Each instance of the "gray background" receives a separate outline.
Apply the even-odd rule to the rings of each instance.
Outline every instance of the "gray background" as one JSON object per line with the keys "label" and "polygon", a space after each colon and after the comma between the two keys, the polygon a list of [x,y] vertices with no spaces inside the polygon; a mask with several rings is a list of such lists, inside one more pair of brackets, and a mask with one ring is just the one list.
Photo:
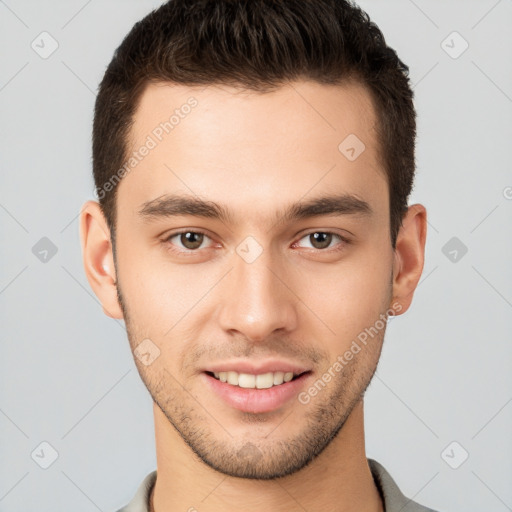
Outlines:
{"label": "gray background", "polygon": [[[2,254],[0,269],[1,344],[0,371],[0,511],[114,511],[129,501],[144,476],[156,467],[151,400],[136,371],[122,322],[107,319],[89,287],[82,268],[77,215],[83,202],[93,197],[90,138],[95,91],[115,48],[134,22],[161,3],[155,0],[23,1],[0,1],[0,163],[1,169],[0,210]],[[361,3],[411,70],[418,113],[418,174],[411,202],[425,203],[430,216],[425,270],[410,311],[390,323],[379,368],[365,398],[367,454],[385,465],[406,495],[441,511],[512,511],[512,348],[509,322],[512,304],[512,245],[511,238],[512,186],[510,147],[512,140],[512,0],[451,1],[401,0],[365,0]],[[52,41],[45,31],[60,45],[47,59],[39,54],[51,49]],[[59,456],[46,470],[40,466],[52,463],[52,449]],[[48,242],[46,236],[58,251],[53,255]]]}

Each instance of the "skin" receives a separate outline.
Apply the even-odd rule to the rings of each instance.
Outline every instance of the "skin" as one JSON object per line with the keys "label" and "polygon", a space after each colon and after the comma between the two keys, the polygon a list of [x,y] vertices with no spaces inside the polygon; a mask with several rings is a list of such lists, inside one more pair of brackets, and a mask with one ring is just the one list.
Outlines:
{"label": "skin", "polygon": [[[290,510],[383,511],[382,503],[365,456],[363,395],[377,367],[385,332],[385,326],[305,405],[295,398],[270,413],[246,413],[229,406],[205,385],[203,371],[210,364],[228,360],[261,361],[274,357],[306,365],[312,370],[304,385],[305,391],[349,349],[354,339],[390,309],[401,315],[408,309],[423,269],[426,232],[426,210],[421,204],[411,206],[403,222],[394,251],[390,239],[388,190],[375,132],[376,115],[368,93],[359,83],[330,86],[302,80],[263,94],[210,85],[207,89],[166,83],[149,85],[141,99],[130,136],[130,150],[137,150],[158,125],[193,96],[199,103],[118,185],[115,262],[109,230],[97,202],[88,200],[81,212],[81,237],[86,275],[107,316],[124,318],[132,351],[146,338],[159,348],[160,354],[149,366],[133,355],[140,375],[153,398],[158,475],[153,494],[153,508],[159,512],[167,510],[233,511]],[[233,213],[229,222],[191,215],[149,219],[137,214],[144,203],[167,193],[191,195],[222,204]],[[371,205],[372,215],[326,215],[276,223],[288,204],[332,193],[351,193]],[[349,161],[337,147],[350,134],[355,134],[367,147],[355,161]],[[251,235],[263,251],[249,264],[235,249]],[[197,250],[174,233],[196,229],[207,233]],[[334,236],[324,249],[309,235],[328,232],[347,238],[349,244]]]}

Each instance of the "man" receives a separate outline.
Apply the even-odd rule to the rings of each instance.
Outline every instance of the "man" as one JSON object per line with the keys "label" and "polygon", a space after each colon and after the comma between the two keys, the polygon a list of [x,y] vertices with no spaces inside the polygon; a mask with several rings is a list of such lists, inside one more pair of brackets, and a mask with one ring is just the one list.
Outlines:
{"label": "man", "polygon": [[426,232],[426,209],[420,204],[407,207],[414,176],[415,113],[405,65],[385,43],[381,32],[359,8],[343,0],[171,0],[136,24],[116,52],[102,80],[96,102],[93,135],[93,169],[99,202],[87,201],[81,215],[81,237],[86,275],[107,316],[124,320],[137,369],[154,402],[157,470],[147,476],[125,511],[338,511],[431,511],[405,497],[382,465],[365,455],[363,397],[378,365],[388,316],[406,313],[423,269]]}

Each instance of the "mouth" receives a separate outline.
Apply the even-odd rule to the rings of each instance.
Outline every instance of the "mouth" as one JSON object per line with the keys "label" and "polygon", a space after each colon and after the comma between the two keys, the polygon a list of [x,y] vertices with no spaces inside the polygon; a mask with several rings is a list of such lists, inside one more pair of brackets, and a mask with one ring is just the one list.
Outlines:
{"label": "mouth", "polygon": [[275,411],[287,406],[292,405],[299,393],[305,389],[313,373],[312,371],[283,372],[279,371],[260,373],[242,373],[244,372],[228,371],[203,371],[202,376],[207,392],[212,392],[214,396],[230,408],[245,412],[257,414]]}
{"label": "mouth", "polygon": [[301,376],[310,372],[307,371],[298,373],[277,371],[278,372],[269,372],[257,374],[241,373],[234,371],[214,372],[206,371],[205,373],[210,376],[223,383],[227,383],[229,385],[247,389],[268,389],[273,387],[280,386],[284,384],[295,380]]}

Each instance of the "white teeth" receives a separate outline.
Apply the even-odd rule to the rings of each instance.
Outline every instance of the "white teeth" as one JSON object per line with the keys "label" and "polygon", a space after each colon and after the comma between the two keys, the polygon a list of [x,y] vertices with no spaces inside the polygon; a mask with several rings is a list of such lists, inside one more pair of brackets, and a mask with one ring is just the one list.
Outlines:
{"label": "white teeth", "polygon": [[255,380],[256,386],[256,388],[261,389],[269,388],[273,386],[274,382],[273,373],[269,372],[270,373],[261,374],[256,376]]}
{"label": "white teeth", "polygon": [[284,372],[275,372],[273,378],[273,384],[276,385],[282,384],[284,381]]}
{"label": "white teeth", "polygon": [[283,379],[284,377],[284,382],[288,382],[292,380],[293,376],[293,373],[291,372],[287,372],[286,374],[285,372]]}
{"label": "white teeth", "polygon": [[282,384],[284,381],[284,372],[275,372],[274,375],[274,385],[277,386],[278,384]]}
{"label": "white teeth", "polygon": [[239,375],[238,373],[233,371],[229,371],[228,373],[227,371],[227,382],[232,385],[238,385],[239,381]]}
{"label": "white teeth", "polygon": [[240,387],[247,388],[254,388],[256,385],[256,376],[254,375],[242,373],[238,375],[238,384]]}
{"label": "white teeth", "polygon": [[294,376],[293,372],[269,372],[262,374],[256,375],[244,373],[238,373],[234,371],[230,371],[226,372],[214,372],[214,376],[219,380],[235,386],[252,389],[265,389],[291,381]]}

